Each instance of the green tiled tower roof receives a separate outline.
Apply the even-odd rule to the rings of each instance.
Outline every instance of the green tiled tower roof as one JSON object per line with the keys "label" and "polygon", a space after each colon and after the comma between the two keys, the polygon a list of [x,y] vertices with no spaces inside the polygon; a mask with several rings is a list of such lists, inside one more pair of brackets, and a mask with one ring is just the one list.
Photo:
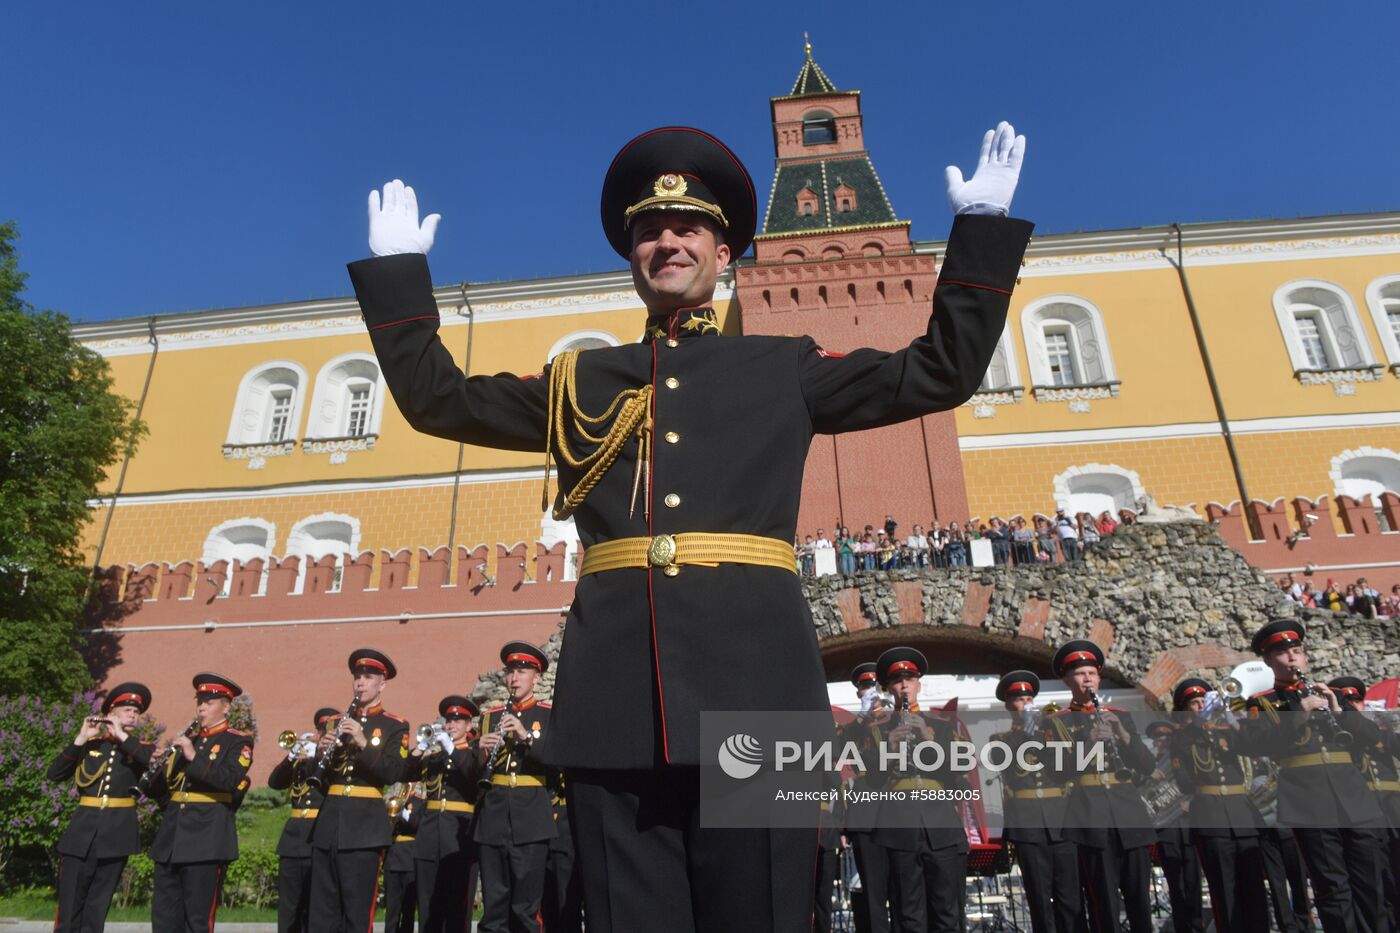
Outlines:
{"label": "green tiled tower roof", "polygon": [[[796,164],[779,164],[770,197],[761,235],[815,232],[827,228],[871,225],[895,222],[897,218],[868,156],[863,153],[855,156],[844,154],[840,157]],[[804,188],[808,188],[817,196],[818,206],[814,214],[804,215],[797,209],[797,196]],[[836,193],[843,186],[849,187],[855,194],[853,210],[840,211]]]}
{"label": "green tiled tower roof", "polygon": [[788,96],[792,97],[836,93],[837,89],[834,85],[812,58],[810,42],[804,32],[806,59]]}

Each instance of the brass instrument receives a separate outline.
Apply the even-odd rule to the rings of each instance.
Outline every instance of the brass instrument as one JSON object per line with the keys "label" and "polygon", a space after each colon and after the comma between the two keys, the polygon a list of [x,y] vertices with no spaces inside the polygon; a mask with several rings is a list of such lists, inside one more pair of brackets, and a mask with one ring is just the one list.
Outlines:
{"label": "brass instrument", "polygon": [[[1115,776],[1120,782],[1129,782],[1134,780],[1134,773],[1124,762],[1116,734],[1110,731],[1107,741],[1108,764],[1112,769]],[[1103,718],[1103,703],[1095,691],[1089,691],[1089,697],[1095,708],[1094,717],[1096,726],[1106,725]]]}
{"label": "brass instrument", "polygon": [[291,730],[285,730],[280,733],[277,741],[280,748],[289,752],[299,741],[296,734]]}
{"label": "brass instrument", "polygon": [[[334,756],[338,750],[351,743],[349,736],[342,734],[337,742],[329,746],[323,751],[318,759],[314,770],[307,780],[307,786],[324,794],[329,785]],[[360,694],[356,692],[349,706],[344,718],[357,716],[361,705]],[[334,727],[338,726],[339,720],[337,720]],[[328,725],[328,730],[333,727]]]}
{"label": "brass instrument", "polygon": [[[135,786],[135,793],[137,797],[151,798],[151,785],[158,773],[165,768],[174,748],[173,742],[158,754],[152,756],[148,767],[138,780]],[[201,726],[196,717],[182,733],[183,737],[192,738],[199,733]]]}
{"label": "brass instrument", "polygon": [[[1340,748],[1349,749],[1354,745],[1354,737],[1342,724],[1330,707],[1316,712],[1313,718],[1320,722],[1320,730],[1326,740]],[[1314,682],[1296,666],[1292,666],[1291,673],[1300,687],[1300,695],[1305,696],[1321,696]]]}
{"label": "brass instrument", "polygon": [[[490,754],[478,783],[483,790],[491,786],[497,762],[500,758],[501,746],[497,746]],[[505,725],[504,721],[507,714],[514,715],[516,711],[514,697],[511,696],[502,712],[497,734],[501,737],[503,743],[509,740],[505,731]]]}
{"label": "brass instrument", "polygon": [[412,786],[410,782],[405,781],[399,783],[394,791],[387,795],[385,799],[386,810],[391,820],[396,821],[401,814],[408,798],[411,794]]}

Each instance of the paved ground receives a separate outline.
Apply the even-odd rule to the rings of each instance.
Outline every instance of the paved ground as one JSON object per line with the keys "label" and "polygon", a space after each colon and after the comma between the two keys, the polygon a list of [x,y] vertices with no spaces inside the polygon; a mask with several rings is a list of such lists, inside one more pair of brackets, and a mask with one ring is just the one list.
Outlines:
{"label": "paved ground", "polygon": [[[0,933],[51,933],[54,924],[44,921],[19,921],[9,918],[0,918]],[[274,923],[224,923],[216,923],[217,933],[276,933],[278,926]],[[151,933],[150,923],[124,922],[108,922],[105,928],[108,933]],[[383,922],[374,924],[374,933],[383,933]],[[476,929],[476,924],[472,923],[472,930]]]}

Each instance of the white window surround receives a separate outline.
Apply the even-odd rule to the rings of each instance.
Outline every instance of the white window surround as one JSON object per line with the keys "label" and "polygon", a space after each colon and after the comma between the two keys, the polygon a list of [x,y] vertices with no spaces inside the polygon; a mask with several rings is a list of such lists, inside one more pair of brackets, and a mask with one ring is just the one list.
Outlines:
{"label": "white window surround", "polygon": [[[1030,302],[1021,313],[1021,328],[1030,369],[1031,385],[1038,401],[1051,401],[1117,397],[1120,384],[1116,374],[1102,313],[1095,305],[1082,297],[1070,295],[1052,295]],[[1066,334],[1074,361],[1077,382],[1068,386],[1056,386],[1049,364],[1045,337],[1047,330],[1057,330]]]}
{"label": "white window surround", "polygon": [[1377,366],[1370,342],[1362,328],[1352,300],[1346,290],[1333,283],[1320,280],[1303,279],[1288,282],[1276,289],[1272,299],[1276,317],[1295,374],[1305,383],[1334,382],[1335,379],[1315,377],[1320,370],[1310,363],[1296,323],[1299,314],[1309,314],[1318,324],[1319,336],[1329,358],[1329,366],[1321,372],[1340,372],[1356,374],[1348,381],[1374,381],[1381,373],[1369,373]]}
{"label": "white window surround", "polygon": [[1400,310],[1400,273],[1380,277],[1371,282],[1366,289],[1366,301],[1381,342],[1386,358],[1393,371],[1400,375],[1400,340],[1390,322],[1388,310]]}
{"label": "white window surround", "polygon": [[1091,463],[1068,468],[1053,478],[1053,494],[1056,505],[1072,516],[1078,512],[1090,512],[1096,519],[1103,510],[1110,510],[1116,519],[1119,509],[1138,510],[1138,503],[1147,497],[1139,475],[1135,471],[1113,464]]}
{"label": "white window surround", "polygon": [[306,430],[306,439],[345,438],[348,434],[350,388],[356,384],[369,386],[371,390],[369,402],[368,423],[361,435],[376,435],[380,433],[386,391],[376,358],[372,354],[357,352],[340,355],[327,362],[318,373]]}
{"label": "white window surround", "polygon": [[604,346],[619,346],[621,342],[613,334],[599,330],[583,330],[573,332],[559,339],[551,348],[547,356],[547,361],[552,361],[559,353],[569,349],[589,349]]}
{"label": "white window surround", "polygon": [[1400,493],[1400,453],[1389,449],[1364,446],[1343,451],[1332,459],[1329,474],[1336,495],[1345,495],[1358,500],[1368,494],[1372,496],[1373,504],[1379,504],[1379,495],[1386,491]]}
{"label": "white window surround", "polygon": [[[300,428],[303,402],[307,383],[306,371],[298,364],[284,359],[263,362],[247,373],[240,382],[231,418],[225,447],[269,444],[284,446],[289,453]],[[290,387],[293,391],[289,431],[281,441],[269,442],[268,433],[273,390],[280,386]]]}
{"label": "white window surround", "polygon": [[360,541],[360,521],[352,516],[338,513],[321,513],[303,519],[294,524],[288,536],[286,556],[300,556],[298,575],[293,591],[294,595],[304,592],[306,572],[309,563],[332,555],[336,557],[337,572],[331,591],[339,589],[340,571],[344,569],[344,554],[358,554]]}
{"label": "white window surround", "polygon": [[214,527],[205,539],[201,561],[206,568],[222,560],[229,562],[222,590],[224,594],[230,593],[234,560],[242,564],[259,557],[264,561],[262,575],[258,589],[259,596],[265,592],[272,545],[276,538],[276,525],[261,518],[244,517],[223,522]]}
{"label": "white window surround", "polygon": [[978,389],[970,399],[964,404],[973,407],[975,418],[989,418],[995,416],[996,406],[1012,404],[1020,401],[1024,392],[1024,386],[1021,381],[1016,358],[1010,339],[1009,321],[1004,326],[991,362]]}

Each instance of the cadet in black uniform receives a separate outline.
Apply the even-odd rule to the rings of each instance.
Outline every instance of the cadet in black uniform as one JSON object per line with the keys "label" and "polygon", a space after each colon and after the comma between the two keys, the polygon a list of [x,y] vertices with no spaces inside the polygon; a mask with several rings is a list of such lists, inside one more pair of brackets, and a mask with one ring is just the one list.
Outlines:
{"label": "cadet in black uniform", "polygon": [[582,895],[580,879],[574,867],[574,849],[568,815],[568,796],[566,783],[561,773],[555,771],[551,776],[551,802],[557,835],[549,841],[549,852],[546,864],[546,880],[542,904],[542,918],[544,929],[550,933],[576,933],[582,929]]}
{"label": "cadet in black uniform", "polygon": [[[1192,841],[1187,810],[1183,810],[1157,825],[1157,853],[1167,885],[1173,931],[1200,933],[1204,930],[1203,913],[1201,906],[1201,870]],[[1175,769],[1173,765],[1174,739],[1177,729],[1172,722],[1159,721],[1148,724],[1144,731],[1156,752],[1157,764],[1151,779],[1167,782],[1175,782]],[[1190,806],[1190,790],[1184,790],[1186,803]]]}
{"label": "cadet in black uniform", "polygon": [[425,811],[422,785],[405,783],[389,796],[385,803],[393,830],[392,843],[385,857],[383,865],[385,916],[384,933],[413,933],[416,920],[419,916],[417,889],[417,865],[414,855],[417,834]]}
{"label": "cadet in black uniform", "polygon": [[[1193,866],[1198,861],[1207,881],[1217,931],[1263,932],[1269,929],[1264,854],[1260,844],[1265,822],[1249,794],[1252,776],[1249,751],[1235,714],[1227,709],[1205,716],[1206,698],[1211,686],[1201,678],[1186,678],[1173,689],[1173,709],[1177,728],[1171,735],[1172,770],[1177,784],[1190,801],[1185,821],[1190,828],[1191,849],[1186,850]],[[1188,876],[1178,883],[1197,904],[1193,916],[1199,917],[1199,873],[1193,871],[1197,879],[1193,884]],[[1178,896],[1173,893],[1173,911],[1175,917]]]}
{"label": "cadet in black uniform", "polygon": [[[1064,826],[1071,774],[1057,769],[1053,756],[1037,754],[1039,769],[1022,769],[1015,764],[1001,773],[1004,822],[1003,838],[1011,844],[1021,872],[1033,931],[1040,933],[1072,933],[1082,924],[1083,902],[1079,878],[1076,845],[1067,837]],[[1028,670],[1015,670],[1003,676],[997,684],[996,697],[1013,716],[1011,730],[992,736],[1015,752],[1026,742],[1069,741],[1069,735],[1056,730],[1057,720],[1043,715],[1026,716],[1040,690],[1040,677]]]}
{"label": "cadet in black uniform", "polygon": [[509,931],[539,931],[549,843],[557,834],[550,798],[550,769],[539,760],[539,745],[551,726],[551,706],[535,699],[533,689],[549,663],[543,651],[532,644],[517,641],[507,643],[500,652],[510,697],[508,706],[489,709],[482,721],[481,754],[489,782],[478,803],[474,837],[477,842],[484,907],[479,933],[505,933]]}
{"label": "cadet in black uniform", "polygon": [[381,864],[392,839],[391,821],[385,811],[384,786],[400,781],[406,765],[409,741],[407,721],[384,710],[382,703],[383,686],[397,674],[394,664],[385,654],[369,647],[353,650],[348,659],[355,697],[350,714],[337,719],[334,729],[319,741],[320,754],[331,754],[325,797],[312,831],[311,933],[336,933],[369,930],[374,918]]}
{"label": "cadet in black uniform", "polygon": [[[310,835],[324,795],[321,790],[307,783],[316,762],[317,742],[305,737],[294,743],[269,776],[268,787],[288,791],[291,812],[277,845],[279,860],[278,903],[278,933],[306,933],[308,925],[311,867]],[[317,734],[323,734],[341,714],[337,709],[325,707],[314,713],[313,724]]]}
{"label": "cadet in black uniform", "polygon": [[197,729],[174,739],[152,785],[152,794],[164,802],[163,816],[149,852],[155,868],[152,901],[152,933],[212,933],[223,878],[228,863],[239,858],[235,814],[249,785],[247,773],[253,759],[253,735],[230,728],[226,719],[233,700],[243,692],[231,679],[207,671],[194,676]]}
{"label": "cadet in black uniform", "polygon": [[1275,676],[1274,688],[1251,697],[1248,705],[1253,716],[1248,725],[1252,745],[1260,754],[1268,754],[1278,766],[1278,824],[1291,827],[1302,851],[1312,883],[1318,915],[1325,931],[1376,931],[1390,929],[1384,906],[1384,819],[1376,797],[1367,786],[1353,752],[1373,745],[1380,740],[1376,725],[1353,709],[1343,710],[1331,688],[1308,680],[1309,660],[1304,646],[1305,628],[1297,621],[1281,618],[1261,627],[1252,640],[1253,650],[1262,657]]}
{"label": "cadet in black uniform", "polygon": [[[961,931],[965,924],[965,879],[969,845],[961,813],[953,800],[932,799],[919,802],[883,802],[874,839],[891,851],[895,880],[892,893],[892,909],[899,930],[930,931]],[[946,753],[956,736],[950,722],[935,713],[919,710],[918,697],[922,677],[927,671],[927,660],[921,652],[907,646],[885,650],[876,662],[880,681],[896,702],[893,714],[884,726],[872,725],[870,731],[877,746],[882,742],[892,749],[904,744],[932,743],[944,747],[945,759],[941,769],[927,771],[916,767],[911,752],[909,769],[884,771],[871,775],[872,783],[882,790],[943,792],[969,789],[964,777],[951,769]]]}
{"label": "cadet in black uniform", "polygon": [[[844,797],[839,795],[841,779],[839,774],[833,774],[831,788],[839,793],[835,800],[823,800],[820,805],[821,813],[818,835],[818,850],[813,929],[818,933],[830,933],[836,884],[840,871],[845,812]],[[839,746],[847,740],[846,730],[837,720],[836,739]],[[833,712],[844,712],[837,707],[833,707]]]}
{"label": "cadet in black uniform", "polygon": [[[861,885],[860,895],[851,897],[859,933],[891,933],[891,904],[892,855],[889,850],[875,841],[873,831],[876,824],[879,804],[875,801],[855,799],[850,803],[845,812],[845,833],[851,842]],[[890,703],[882,696],[875,662],[864,662],[853,667],[851,679],[861,703],[861,712],[856,722],[846,729],[846,734],[861,750],[863,756],[874,751],[869,729],[886,723],[890,714]],[[855,776],[852,788],[856,793],[872,789],[864,773]],[[865,758],[867,766],[879,758]]]}
{"label": "cadet in black uniform", "polygon": [[471,871],[477,850],[472,838],[475,806],[480,790],[478,783],[481,767],[475,747],[468,737],[473,720],[481,713],[476,704],[465,696],[451,695],[441,699],[437,711],[444,721],[443,732],[421,736],[408,761],[407,778],[422,782],[425,804],[414,847],[420,929],[426,933],[465,933],[469,928],[471,906],[475,895]]}
{"label": "cadet in black uniform", "polygon": [[397,181],[370,195],[370,259],[350,265],[351,278],[387,383],[405,419],[420,431],[471,444],[540,452],[559,461],[558,518],[575,513],[586,554],[565,632],[555,693],[560,708],[544,757],[568,771],[572,823],[589,924],[595,930],[653,930],[659,916],[673,929],[804,931],[810,927],[816,835],[805,831],[700,827],[698,766],[715,752],[700,749],[700,711],[780,708],[816,712],[829,708],[821,661],[792,550],[803,469],[812,436],[868,429],[958,407],[975,392],[995,350],[1032,225],[1006,218],[1025,143],[1005,123],[985,137],[977,174],[969,181],[950,168],[949,196],[955,215],[927,330],[903,350],[832,353],[804,337],[724,337],[712,301],[717,278],[752,242],[758,212],[751,178],[733,152],[708,133],[677,127],[649,131],[623,146],[605,177],[601,207],[604,231],[616,251],[631,263],[634,284],[649,312],[643,343],[561,354],[537,376],[464,377],[437,335],[439,319],[426,260],[437,218],[418,223],[416,195]]}
{"label": "cadet in black uniform", "polygon": [[1082,885],[1087,895],[1091,928],[1101,933],[1120,930],[1119,910],[1126,910],[1129,928],[1135,933],[1152,931],[1150,886],[1151,872],[1150,848],[1156,840],[1156,832],[1136,783],[1152,773],[1154,758],[1137,734],[1130,718],[1116,715],[1125,711],[1097,704],[1100,674],[1105,658],[1101,648],[1087,640],[1073,640],[1061,647],[1052,659],[1053,668],[1073,694],[1071,705],[1057,714],[1076,741],[1088,746],[1100,741],[1106,745],[1106,769],[1079,773],[1067,809],[1068,836],[1078,844]]}
{"label": "cadet in black uniform", "polygon": [[56,848],[60,857],[57,890],[58,906],[54,926],[55,933],[96,933],[104,928],[108,909],[128,857],[141,849],[133,789],[147,767],[154,747],[138,741],[126,731],[135,726],[150,702],[150,690],[143,684],[128,681],[111,688],[102,705],[102,716],[85,718],[71,745],[61,751],[48,768],[47,779],[56,783],[74,777],[79,796],[78,806]]}
{"label": "cadet in black uniform", "polygon": [[[1395,918],[1400,916],[1400,773],[1397,769],[1396,753],[1400,751],[1400,739],[1389,729],[1377,721],[1379,738],[1374,746],[1357,750],[1364,753],[1363,770],[1369,787],[1376,795],[1386,820],[1386,862],[1387,912],[1395,926]],[[1345,707],[1361,712],[1365,709],[1366,685],[1357,677],[1345,676],[1335,678],[1328,683]]]}

